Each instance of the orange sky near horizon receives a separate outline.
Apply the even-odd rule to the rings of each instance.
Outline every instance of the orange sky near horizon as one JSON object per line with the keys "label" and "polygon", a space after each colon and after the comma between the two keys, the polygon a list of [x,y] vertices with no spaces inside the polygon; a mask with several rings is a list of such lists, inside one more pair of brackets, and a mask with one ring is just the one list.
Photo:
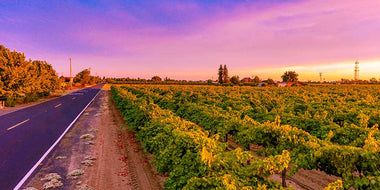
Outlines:
{"label": "orange sky near horizon", "polygon": [[[266,68],[264,67],[260,69],[249,69],[241,70],[235,73],[241,73],[245,76],[250,76],[255,75],[261,76],[261,78],[272,78],[278,80],[282,79],[279,77],[286,71],[296,71],[299,75],[299,79],[303,81],[319,81],[320,77],[319,73],[322,72],[322,77],[324,81],[335,81],[343,79],[354,79],[355,61],[351,62],[336,63],[324,64],[318,64],[306,66],[291,66],[275,68]],[[359,80],[368,80],[372,78],[377,78],[375,79],[380,80],[380,61],[375,61],[372,60],[368,61],[359,62]],[[255,70],[258,71],[250,75],[249,74],[249,70]]]}

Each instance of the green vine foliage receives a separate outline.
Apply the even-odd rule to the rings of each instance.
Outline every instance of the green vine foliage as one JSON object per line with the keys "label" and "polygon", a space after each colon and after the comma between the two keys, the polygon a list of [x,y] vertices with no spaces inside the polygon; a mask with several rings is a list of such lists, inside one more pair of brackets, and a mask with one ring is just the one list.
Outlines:
{"label": "green vine foliage", "polygon": [[268,179],[274,172],[280,172],[288,166],[290,160],[289,151],[284,151],[278,155],[268,157],[263,160],[254,157],[251,152],[238,149],[231,151],[226,151],[226,144],[218,141],[219,135],[210,136],[209,132],[190,121],[185,120],[179,117],[171,111],[167,109],[162,109],[147,98],[140,97],[127,90],[117,87],[112,87],[113,98],[118,108],[131,129],[136,131],[138,140],[142,141],[142,146],[154,156],[153,164],[159,172],[168,176],[164,186],[168,189],[274,189],[282,189],[279,183]]}
{"label": "green vine foliage", "polygon": [[[376,106],[380,104],[379,89],[375,86],[344,86],[340,87],[324,86],[297,88],[284,88],[216,87],[160,85],[126,85],[119,88],[130,92],[142,99],[152,103],[200,126],[211,134],[222,136],[231,135],[234,140],[243,147],[248,150],[252,144],[259,145],[263,147],[258,153],[275,156],[281,155],[284,150],[289,151],[292,165],[291,173],[295,173],[299,168],[310,169],[317,169],[342,177],[344,188],[371,189],[378,189],[380,164],[379,152],[379,133],[375,124],[379,123],[380,114]],[[224,175],[219,175],[217,179],[222,180]],[[198,179],[197,182],[211,181]]]}

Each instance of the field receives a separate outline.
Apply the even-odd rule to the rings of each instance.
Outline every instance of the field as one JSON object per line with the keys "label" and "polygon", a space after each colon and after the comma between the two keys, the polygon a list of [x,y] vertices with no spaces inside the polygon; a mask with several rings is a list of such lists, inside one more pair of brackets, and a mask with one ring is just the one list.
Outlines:
{"label": "field", "polygon": [[[338,187],[362,189],[380,189],[380,134],[377,127],[380,122],[380,87],[375,85],[339,86],[325,85],[281,88],[273,87],[229,87],[207,86],[151,85],[118,85],[112,87],[113,97],[129,128],[137,132],[137,139],[142,142],[142,146],[154,156],[153,164],[159,172],[168,176],[164,185],[171,189],[185,188],[196,189],[203,188],[252,189],[280,189],[282,184],[269,179],[274,173],[293,174],[300,169],[316,169],[342,178],[332,183],[327,187],[333,189]],[[228,150],[228,142],[236,142],[239,147]]]}

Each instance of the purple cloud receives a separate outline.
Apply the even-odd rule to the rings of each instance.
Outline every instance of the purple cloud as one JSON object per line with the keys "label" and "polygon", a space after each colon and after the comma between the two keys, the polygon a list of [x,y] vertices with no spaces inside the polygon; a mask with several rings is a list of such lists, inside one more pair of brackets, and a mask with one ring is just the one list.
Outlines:
{"label": "purple cloud", "polygon": [[[319,72],[326,72],[329,79],[333,80],[351,76],[342,72],[349,72],[356,58],[363,64],[362,76],[368,78],[380,72],[380,57],[378,53],[380,49],[380,38],[378,34],[380,27],[380,8],[376,0],[360,1],[349,0],[341,1],[319,1],[294,1],[270,3],[264,1],[227,3],[206,3],[191,1],[170,3],[166,1],[124,2],[101,2],[97,4],[59,3],[52,3],[44,8],[34,4],[21,6],[21,10],[30,10],[25,16],[12,12],[12,8],[20,8],[19,5],[5,5],[11,9],[0,14],[0,37],[9,48],[24,52],[33,58],[47,59],[58,71],[67,74],[67,57],[73,57],[78,71],[83,68],[91,67],[98,75],[115,76],[149,77],[153,75],[166,76],[179,79],[206,79],[216,77],[216,70],[219,64],[228,64],[231,74],[243,76],[259,74],[265,77],[280,78],[280,74],[287,69],[298,69],[303,80],[317,80]],[[367,65],[379,65],[377,69]]]}

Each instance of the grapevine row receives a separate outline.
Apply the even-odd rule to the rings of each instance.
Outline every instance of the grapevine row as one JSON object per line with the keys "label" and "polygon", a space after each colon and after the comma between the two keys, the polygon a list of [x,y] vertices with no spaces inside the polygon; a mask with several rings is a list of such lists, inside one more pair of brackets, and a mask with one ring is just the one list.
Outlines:
{"label": "grapevine row", "polygon": [[[299,100],[299,94],[286,93],[289,97],[285,98],[276,96],[272,97],[274,93],[269,93],[267,88],[265,92],[257,91],[262,96],[255,94],[245,94],[243,90],[229,90],[215,87],[211,90],[204,87],[195,87],[189,88],[174,86],[144,86],[141,90],[149,90],[176,102],[191,102],[199,104],[215,106],[221,108],[226,112],[241,116],[242,119],[246,114],[258,122],[274,121],[276,116],[281,116],[283,124],[287,124],[304,130],[320,139],[325,139],[330,137],[330,130],[334,134],[329,140],[334,143],[359,147],[362,147],[371,129],[367,127],[380,123],[380,113],[378,109],[373,109],[375,104],[368,107],[359,107],[362,113],[366,109],[370,109],[370,111],[365,111],[368,115],[363,113],[355,115],[359,111],[352,106],[342,106],[343,102],[339,101],[342,105],[337,105],[333,104],[331,98],[323,98],[323,104],[319,103],[311,103],[310,105],[305,101]],[[376,132],[373,137],[380,140],[380,133]],[[341,112],[346,112],[343,117]],[[271,109],[270,113],[267,109]]]}
{"label": "grapevine row", "polygon": [[[132,92],[153,100],[159,105],[173,110],[180,116],[194,122],[208,130],[223,135],[230,133],[235,135],[235,140],[248,149],[250,143],[262,145],[266,148],[262,150],[271,155],[275,155],[279,153],[283,150],[291,150],[292,161],[295,165],[293,173],[300,168],[309,169],[318,168],[330,174],[341,176],[345,182],[345,187],[368,188],[378,187],[380,181],[379,176],[379,145],[377,140],[370,136],[366,141],[363,148],[348,146],[335,145],[327,141],[323,141],[314,137],[303,130],[286,125],[280,125],[279,119],[273,122],[258,123],[246,115],[243,119],[229,115],[219,108],[205,105],[199,105],[189,102],[175,102],[174,98],[163,97],[158,94],[147,91],[144,92],[139,89],[128,87]],[[376,132],[376,128],[373,128],[372,135]]]}
{"label": "grapevine row", "polygon": [[112,87],[113,99],[115,100],[117,107],[121,112],[124,118],[128,122],[130,129],[136,130],[138,140],[142,141],[142,146],[149,152],[153,154],[154,158],[153,163],[158,171],[169,176],[164,185],[169,189],[214,189],[218,188],[229,189],[281,189],[280,183],[267,179],[275,172],[279,172],[288,167],[289,161],[289,153],[286,151],[279,155],[269,157],[263,160],[255,158],[250,152],[239,149],[228,152],[225,151],[226,145],[218,141],[218,136],[210,137],[208,133],[194,123],[182,119],[168,110],[162,109],[155,104],[143,98],[139,98],[130,92],[117,87]]}

